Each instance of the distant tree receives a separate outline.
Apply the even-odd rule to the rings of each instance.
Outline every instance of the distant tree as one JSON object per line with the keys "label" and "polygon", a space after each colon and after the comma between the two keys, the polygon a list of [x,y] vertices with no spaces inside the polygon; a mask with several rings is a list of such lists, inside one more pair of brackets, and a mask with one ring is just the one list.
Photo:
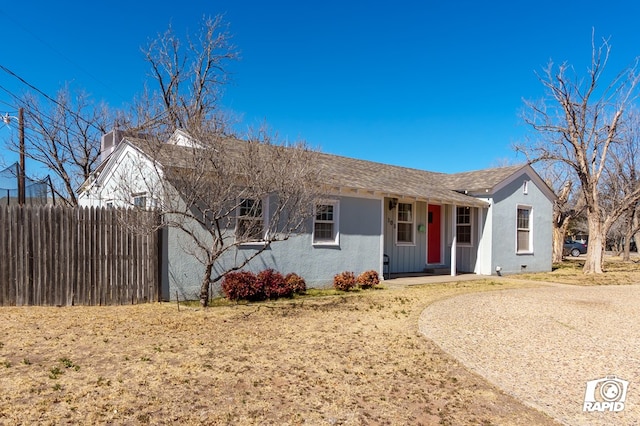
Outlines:
{"label": "distant tree", "polygon": [[[612,152],[609,165],[604,176],[601,193],[605,211],[613,211],[626,199],[640,188],[640,170],[638,170],[640,157],[640,111],[632,107],[627,113],[627,117],[620,129],[620,141]],[[611,228],[616,228],[617,236],[611,235],[612,239],[618,243],[618,254],[622,254],[624,260],[630,260],[630,244],[633,236],[640,231],[640,226],[638,217],[639,201],[624,204],[624,210]]]}
{"label": "distant tree", "polygon": [[518,150],[522,152],[532,161],[558,162],[563,163],[571,170],[585,203],[588,224],[589,240],[587,258],[583,269],[585,273],[601,273],[606,233],[612,225],[629,207],[640,199],[640,187],[618,199],[619,204],[605,212],[601,196],[603,179],[610,164],[611,152],[624,143],[620,138],[626,112],[635,96],[638,83],[637,64],[627,67],[604,88],[598,87],[610,54],[610,47],[606,39],[599,47],[593,44],[591,64],[585,79],[577,74],[567,63],[556,66],[551,62],[539,78],[546,91],[548,98],[538,102],[526,101],[525,121],[541,136],[534,142],[518,146]]}
{"label": "distant tree", "polygon": [[[43,165],[52,175],[54,196],[62,203],[73,206],[77,205],[76,190],[98,165],[100,156],[100,138],[113,124],[115,114],[104,103],[95,103],[85,91],[72,92],[68,87],[64,87],[58,92],[54,103],[41,104],[39,98],[32,94],[28,94],[22,97],[20,104],[24,109],[25,133],[25,156]],[[11,150],[19,153],[19,141],[12,139],[9,144]]]}

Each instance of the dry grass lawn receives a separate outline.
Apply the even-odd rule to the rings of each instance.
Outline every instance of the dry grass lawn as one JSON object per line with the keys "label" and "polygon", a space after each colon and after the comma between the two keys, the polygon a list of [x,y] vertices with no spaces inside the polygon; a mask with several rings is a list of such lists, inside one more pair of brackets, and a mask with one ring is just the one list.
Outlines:
{"label": "dry grass lawn", "polygon": [[584,258],[568,258],[563,263],[554,265],[553,271],[548,273],[525,274],[514,276],[514,278],[523,279],[529,279],[537,281],[545,281],[568,284],[588,286],[593,285],[623,285],[640,283],[640,258],[634,256],[631,261],[623,262],[620,257],[610,256],[606,256],[603,268],[606,274],[590,274],[586,275],[581,272],[584,265]]}
{"label": "dry grass lawn", "polygon": [[259,304],[218,306],[203,310],[169,303],[114,307],[30,307],[0,308],[0,390],[0,424],[272,424],[355,425],[484,424],[553,424],[552,420],[509,396],[460,365],[417,332],[418,315],[431,302],[458,294],[532,285],[491,279],[388,290],[370,290],[326,297],[311,297]]}

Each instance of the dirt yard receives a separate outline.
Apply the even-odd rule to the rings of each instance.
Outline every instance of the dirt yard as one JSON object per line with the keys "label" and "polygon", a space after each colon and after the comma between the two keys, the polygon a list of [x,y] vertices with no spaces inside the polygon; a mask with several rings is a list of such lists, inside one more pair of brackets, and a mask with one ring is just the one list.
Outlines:
{"label": "dirt yard", "polygon": [[386,290],[371,290],[330,297],[306,298],[271,303],[214,307],[203,310],[171,303],[116,307],[0,308],[0,424],[257,424],[368,425],[554,424],[553,420],[514,399],[461,366],[418,333],[418,319],[423,309],[434,301],[455,295],[536,284],[491,279]]}

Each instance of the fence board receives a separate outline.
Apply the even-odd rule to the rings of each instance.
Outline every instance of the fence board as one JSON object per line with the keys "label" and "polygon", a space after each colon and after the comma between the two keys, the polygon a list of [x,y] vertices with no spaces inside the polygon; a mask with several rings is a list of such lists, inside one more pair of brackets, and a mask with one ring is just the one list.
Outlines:
{"label": "fence board", "polygon": [[111,305],[157,301],[160,297],[160,286],[158,270],[160,252],[158,232],[136,233],[131,229],[141,229],[145,223],[158,223],[154,213],[100,208],[76,208],[41,206],[13,206],[0,206],[0,306],[23,305]]}

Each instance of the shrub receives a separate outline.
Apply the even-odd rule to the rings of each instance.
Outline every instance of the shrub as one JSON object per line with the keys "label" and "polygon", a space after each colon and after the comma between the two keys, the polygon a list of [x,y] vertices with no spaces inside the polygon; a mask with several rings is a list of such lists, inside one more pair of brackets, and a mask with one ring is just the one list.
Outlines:
{"label": "shrub", "polygon": [[335,275],[334,278],[333,285],[335,289],[343,291],[348,291],[356,285],[356,278],[354,272],[346,271]]}
{"label": "shrub", "polygon": [[230,272],[226,274],[222,282],[221,287],[223,292],[228,299],[233,301],[242,300],[259,300],[264,299],[264,292],[259,288],[257,279],[254,273],[246,271],[241,271],[237,272]]}
{"label": "shrub", "polygon": [[226,298],[233,301],[243,300],[254,301],[258,301],[268,299],[276,299],[286,297],[292,297],[295,292],[301,294],[306,292],[306,284],[303,278],[294,273],[290,273],[285,277],[280,273],[271,269],[266,269],[257,274],[245,271],[234,272],[230,272],[225,275],[221,285],[222,290]]}
{"label": "shrub", "polygon": [[273,299],[284,297],[291,297],[293,294],[293,290],[287,284],[282,274],[271,269],[267,269],[260,272],[257,276],[258,287],[262,289],[266,298]]}
{"label": "shrub", "polygon": [[380,283],[378,272],[374,270],[370,270],[361,273],[357,278],[357,283],[360,288],[365,289],[372,288]]}
{"label": "shrub", "polygon": [[285,280],[286,284],[290,287],[294,294],[302,294],[306,293],[306,283],[304,279],[300,276],[294,273],[290,273],[285,276]]}

